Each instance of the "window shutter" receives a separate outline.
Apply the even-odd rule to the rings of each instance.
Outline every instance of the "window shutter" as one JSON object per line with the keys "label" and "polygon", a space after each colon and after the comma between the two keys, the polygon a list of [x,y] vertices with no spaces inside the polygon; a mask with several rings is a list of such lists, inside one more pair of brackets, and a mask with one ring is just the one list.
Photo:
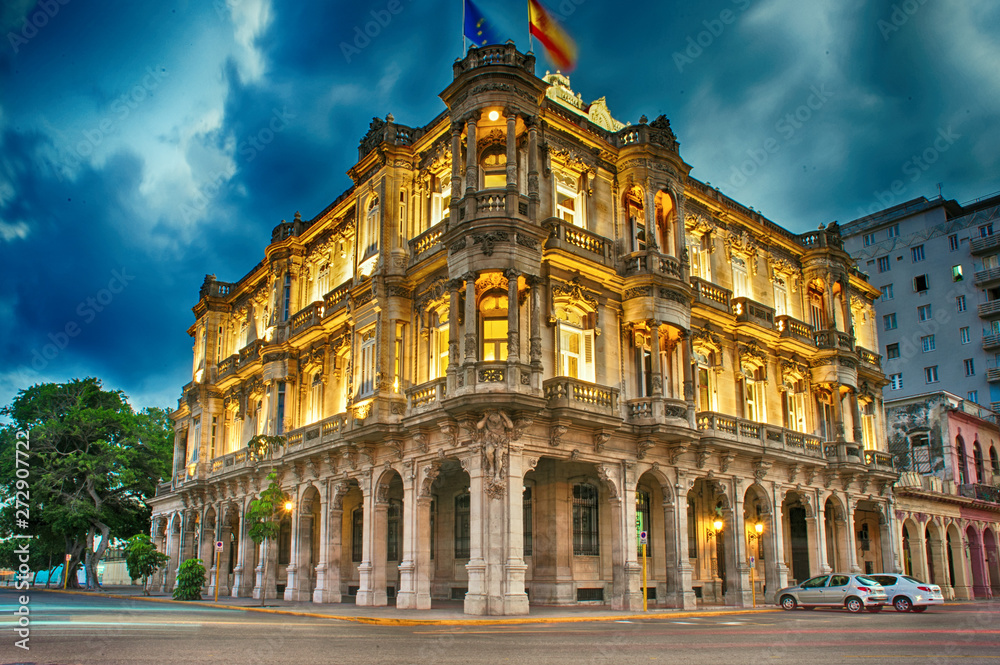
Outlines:
{"label": "window shutter", "polygon": [[564,327],[562,320],[557,320],[555,334],[555,356],[557,365],[556,371],[556,375],[561,376],[567,376],[567,371],[565,359],[562,352],[562,339]]}
{"label": "window shutter", "polygon": [[584,361],[580,379],[590,382],[596,382],[596,377],[594,351],[594,329],[583,331]]}

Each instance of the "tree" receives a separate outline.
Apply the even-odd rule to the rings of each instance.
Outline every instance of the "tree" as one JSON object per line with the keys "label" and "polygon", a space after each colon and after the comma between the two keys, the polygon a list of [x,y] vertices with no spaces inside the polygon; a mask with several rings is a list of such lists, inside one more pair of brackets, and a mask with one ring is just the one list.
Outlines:
{"label": "tree", "polygon": [[141,579],[144,594],[149,596],[148,579],[169,561],[169,555],[157,551],[155,545],[147,534],[138,534],[127,540],[126,551],[126,564],[131,580]]}
{"label": "tree", "polygon": [[270,483],[257,499],[251,501],[248,508],[246,518],[249,536],[258,547],[264,542],[260,598],[263,607],[266,594],[267,566],[267,552],[270,542],[279,535],[281,522],[287,510],[286,505],[289,498],[281,489],[278,483],[276,474],[273,470],[266,478]]}
{"label": "tree", "polygon": [[206,575],[205,568],[201,559],[187,559],[179,566],[176,583],[172,596],[176,600],[200,600],[202,589],[205,584]]}
{"label": "tree", "polygon": [[122,391],[106,391],[95,377],[58,384],[39,384],[20,391],[12,403],[0,411],[11,420],[0,437],[0,502],[5,511],[12,509],[16,431],[27,432],[30,448],[26,462],[30,477],[30,516],[28,532],[52,548],[61,540],[62,550],[71,557],[68,565],[70,582],[76,586],[75,570],[83,563],[86,567],[88,589],[97,586],[97,564],[112,540],[149,531],[149,509],[144,500],[154,494],[158,479],[169,474],[172,455],[172,429],[163,409],[150,409],[135,414]]}

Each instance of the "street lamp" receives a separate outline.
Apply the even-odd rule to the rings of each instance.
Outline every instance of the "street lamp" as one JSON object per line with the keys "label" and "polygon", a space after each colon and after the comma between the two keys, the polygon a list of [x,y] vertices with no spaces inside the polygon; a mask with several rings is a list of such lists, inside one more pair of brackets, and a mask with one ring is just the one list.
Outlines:
{"label": "street lamp", "polygon": [[712,522],[712,528],[707,529],[707,537],[711,539],[712,538],[721,533],[724,523],[721,519],[717,518]]}
{"label": "street lamp", "polygon": [[289,500],[284,503],[284,509],[286,512],[290,512],[293,510],[294,504],[291,500]]}

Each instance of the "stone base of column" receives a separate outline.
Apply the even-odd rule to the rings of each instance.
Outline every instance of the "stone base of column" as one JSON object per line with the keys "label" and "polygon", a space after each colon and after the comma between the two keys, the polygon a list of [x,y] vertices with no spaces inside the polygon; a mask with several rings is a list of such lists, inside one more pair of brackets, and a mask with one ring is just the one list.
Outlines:
{"label": "stone base of column", "polygon": [[465,596],[464,603],[464,613],[474,615],[488,615],[489,607],[488,596],[483,592],[485,585],[486,563],[482,558],[471,560],[466,566],[468,577],[468,591]]}
{"label": "stone base of column", "polygon": [[290,564],[287,569],[287,578],[286,587],[283,596],[284,600],[289,601],[307,601],[311,600],[312,594],[308,587],[308,577],[305,571],[299,571]]}
{"label": "stone base of column", "polygon": [[971,587],[967,586],[957,585],[953,587],[955,599],[962,600],[974,600],[973,595]]}
{"label": "stone base of column", "polygon": [[529,614],[529,604],[528,597],[526,593],[517,594],[513,593],[505,594],[503,600],[503,615],[525,615]]}
{"label": "stone base of column", "polygon": [[312,602],[317,603],[340,603],[342,599],[339,586],[339,579],[335,580],[331,579],[327,574],[327,570],[325,564],[320,564],[316,570],[317,575],[316,582],[316,586],[312,594]]}

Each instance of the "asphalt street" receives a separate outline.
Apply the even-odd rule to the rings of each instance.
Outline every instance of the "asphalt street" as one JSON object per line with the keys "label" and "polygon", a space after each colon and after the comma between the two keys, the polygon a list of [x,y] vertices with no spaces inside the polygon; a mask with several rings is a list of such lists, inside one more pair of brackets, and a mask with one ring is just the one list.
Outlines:
{"label": "asphalt street", "polygon": [[924,614],[899,614],[890,609],[878,614],[851,615],[842,610],[796,611],[698,617],[679,615],[647,620],[506,625],[445,625],[429,626],[371,625],[335,620],[122,599],[70,595],[39,591],[30,592],[30,650],[17,649],[17,593],[0,591],[3,613],[0,617],[0,663],[135,665],[139,664],[260,663],[399,665],[436,663],[571,663],[578,665],[634,663],[827,663],[997,663],[1000,658],[1000,602],[963,603],[934,608]]}

